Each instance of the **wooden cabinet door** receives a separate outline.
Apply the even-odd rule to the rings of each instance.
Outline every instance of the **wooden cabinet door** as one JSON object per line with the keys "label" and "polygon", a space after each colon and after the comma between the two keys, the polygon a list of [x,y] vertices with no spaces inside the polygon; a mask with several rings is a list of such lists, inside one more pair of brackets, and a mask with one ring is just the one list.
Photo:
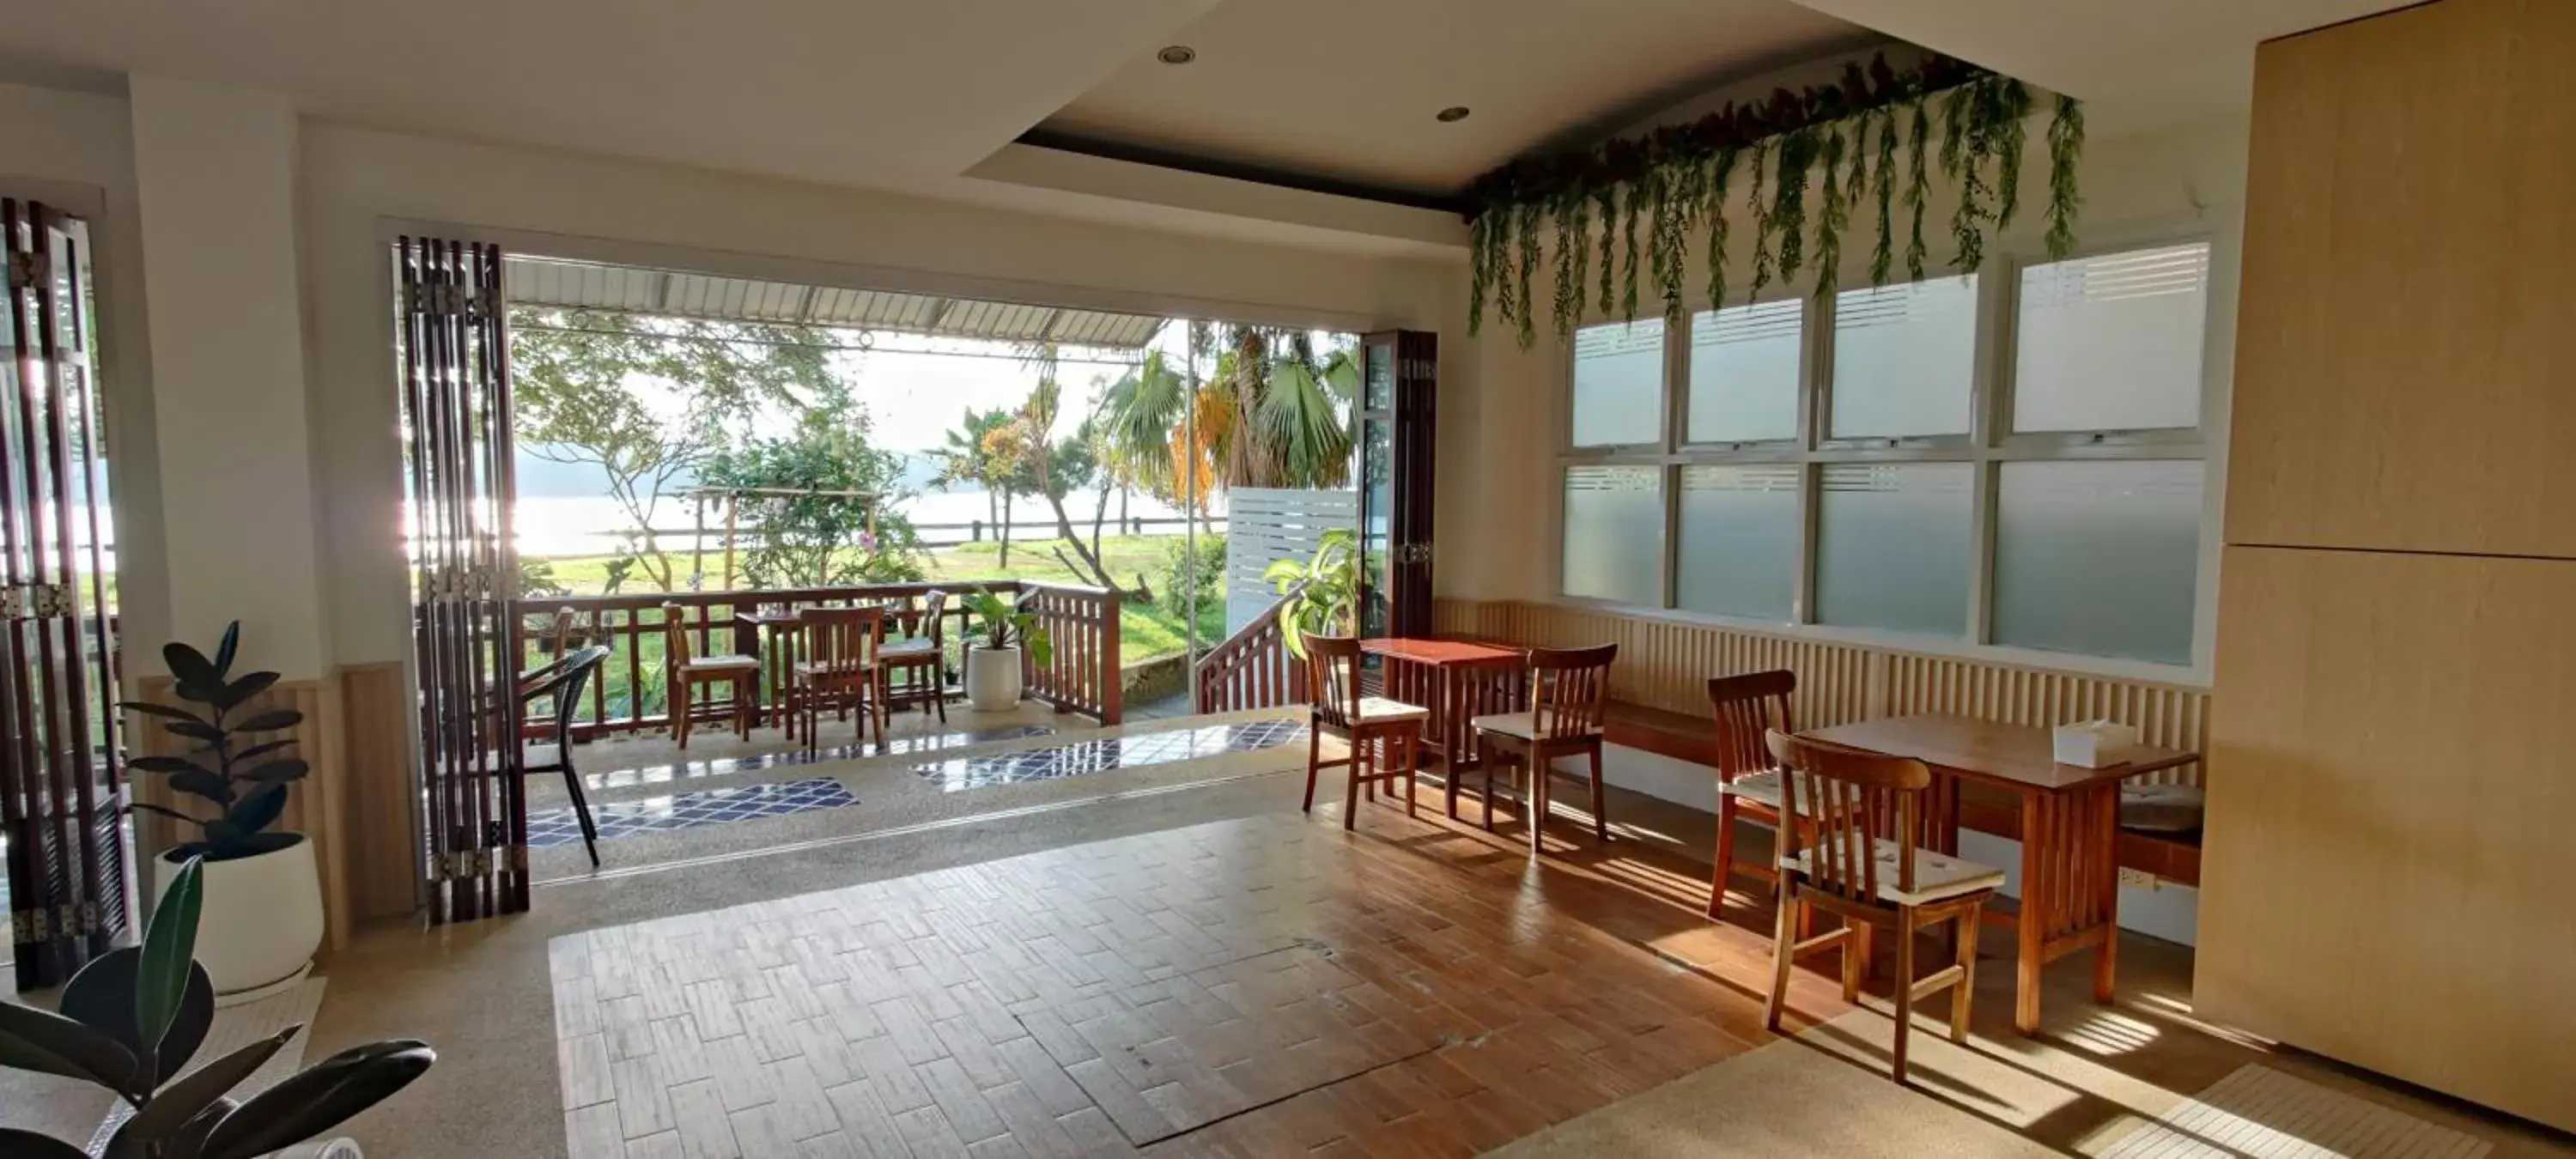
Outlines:
{"label": "wooden cabinet door", "polygon": [[2576,70],[2576,4],[2504,0],[2448,0],[2265,44],[2258,54],[2228,482],[2227,542],[2576,557],[2576,358],[2576,105],[2562,90]]}
{"label": "wooden cabinet door", "polygon": [[2194,1001],[2203,1016],[2563,1128],[2576,1129],[2576,924],[2567,850],[2576,845],[2576,735],[2568,730],[2576,671],[2576,562],[2230,546],[2226,551],[2210,745],[2210,783]]}

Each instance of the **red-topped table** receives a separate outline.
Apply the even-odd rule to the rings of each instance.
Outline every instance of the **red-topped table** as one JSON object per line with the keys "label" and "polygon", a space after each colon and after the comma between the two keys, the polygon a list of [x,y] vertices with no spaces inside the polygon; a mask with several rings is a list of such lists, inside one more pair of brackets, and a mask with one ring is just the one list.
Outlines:
{"label": "red-topped table", "polygon": [[[1451,640],[1412,638],[1374,638],[1361,641],[1363,651],[1384,660],[1384,696],[1428,708],[1430,715],[1425,725],[1426,749],[1447,764],[1443,775],[1453,781],[1459,772],[1476,766],[1482,760],[1468,722],[1476,716],[1525,708],[1524,650]],[[1455,820],[1456,796],[1449,794],[1449,814]]]}

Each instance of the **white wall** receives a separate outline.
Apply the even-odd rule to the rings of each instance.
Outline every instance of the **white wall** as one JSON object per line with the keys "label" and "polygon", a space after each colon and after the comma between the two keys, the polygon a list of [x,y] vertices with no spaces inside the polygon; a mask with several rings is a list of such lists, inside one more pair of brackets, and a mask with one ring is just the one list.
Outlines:
{"label": "white wall", "polygon": [[[160,494],[140,224],[135,186],[134,154],[126,102],[121,96],[0,84],[0,194],[44,200],[88,217],[99,300],[97,365],[110,458],[110,488],[119,524],[119,607],[129,657],[153,657],[170,630],[168,577],[161,546]],[[127,665],[128,683],[158,670],[154,661],[137,661]]]}
{"label": "white wall", "polygon": [[1450,286],[1464,277],[1461,263],[1311,252],[630,161],[452,141],[308,122],[303,137],[302,190],[311,384],[329,553],[329,612],[338,663],[397,659],[407,653],[404,582],[394,527],[399,500],[386,241],[398,229],[427,226],[495,240],[517,250],[800,280],[1349,329],[1381,326],[1440,327]]}

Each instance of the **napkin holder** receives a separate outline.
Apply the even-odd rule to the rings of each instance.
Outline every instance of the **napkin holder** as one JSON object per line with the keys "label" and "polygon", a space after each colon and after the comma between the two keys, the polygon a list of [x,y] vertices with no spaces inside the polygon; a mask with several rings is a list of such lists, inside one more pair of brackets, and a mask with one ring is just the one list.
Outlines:
{"label": "napkin holder", "polygon": [[2054,758],[2057,763],[2087,768],[2103,768],[2126,763],[2139,740],[2136,727],[2104,720],[2059,724],[2053,731]]}

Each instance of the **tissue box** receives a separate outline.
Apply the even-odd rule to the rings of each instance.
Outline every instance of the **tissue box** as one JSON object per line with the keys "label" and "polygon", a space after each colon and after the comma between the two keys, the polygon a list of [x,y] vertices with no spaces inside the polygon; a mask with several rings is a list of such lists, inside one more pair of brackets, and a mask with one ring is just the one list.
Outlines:
{"label": "tissue box", "polygon": [[2054,759],[2058,763],[2088,768],[2101,768],[2125,763],[2139,739],[2135,727],[2103,720],[2058,725],[2054,731]]}

